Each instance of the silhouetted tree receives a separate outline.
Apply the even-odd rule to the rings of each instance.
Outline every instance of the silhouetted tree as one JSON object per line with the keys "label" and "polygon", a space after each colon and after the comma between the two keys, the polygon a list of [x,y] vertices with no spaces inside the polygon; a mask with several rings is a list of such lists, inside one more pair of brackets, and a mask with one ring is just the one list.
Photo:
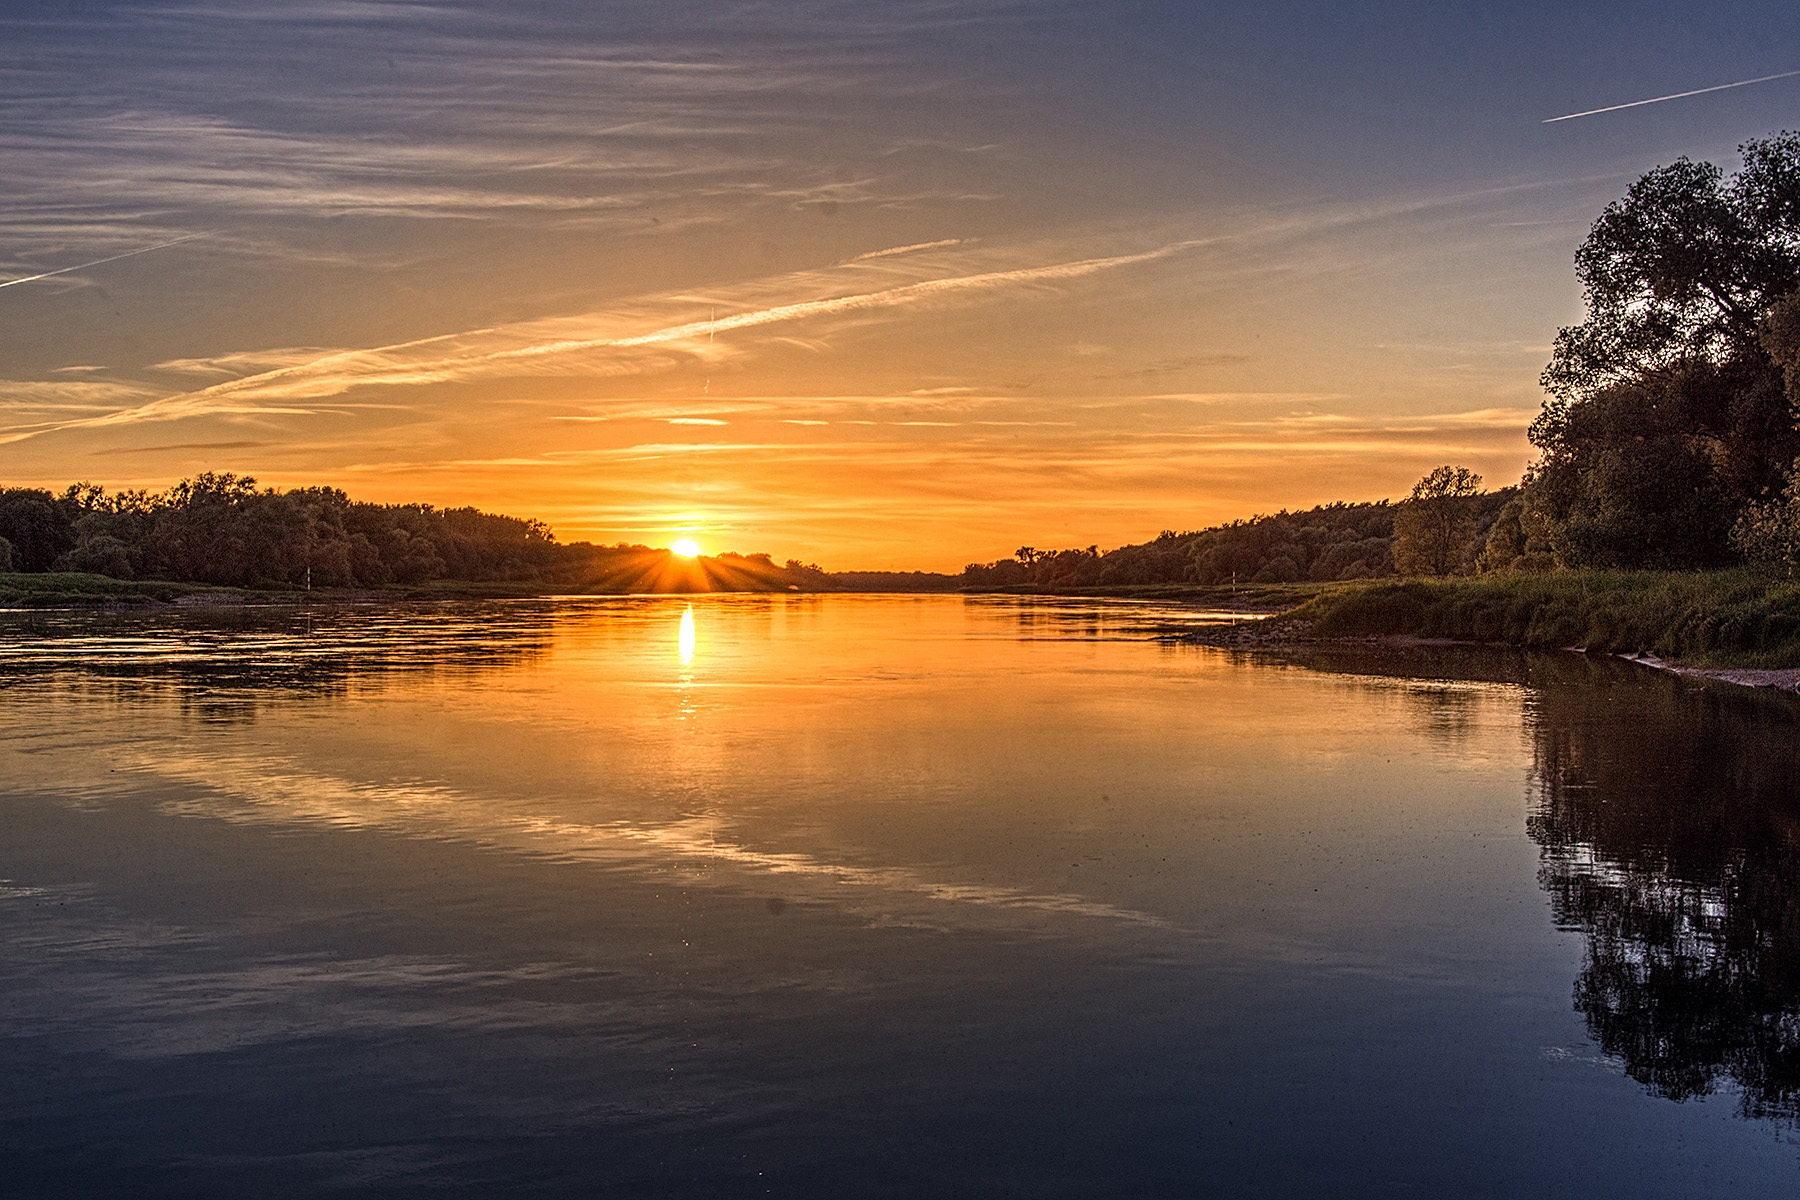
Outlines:
{"label": "silhouetted tree", "polygon": [[1399,505],[1394,515],[1393,556],[1396,570],[1403,574],[1447,575],[1472,567],[1473,553],[1480,545],[1475,539],[1481,476],[1463,467],[1447,465],[1435,468],[1415,484],[1408,499]]}
{"label": "silhouetted tree", "polygon": [[48,491],[37,489],[0,489],[0,535],[10,543],[14,569],[27,572],[48,571],[55,561],[75,545],[76,540],[73,522],[66,508]]}
{"label": "silhouetted tree", "polygon": [[1554,406],[1584,400],[1611,386],[1694,361],[1724,363],[1763,358],[1761,326],[1774,302],[1800,289],[1800,134],[1788,132],[1742,144],[1743,167],[1728,180],[1716,165],[1682,159],[1646,173],[1602,213],[1575,258],[1587,300],[1588,320],[1560,331],[1542,382],[1555,399],[1546,414],[1554,420]]}
{"label": "silhouetted tree", "polygon": [[1683,159],[1645,174],[1599,217],[1575,259],[1587,300],[1588,320],[1560,331],[1542,381],[1550,396],[1529,435],[1544,454],[1528,485],[1528,508],[1546,518],[1556,559],[1567,566],[1668,567],[1716,566],[1734,557],[1728,534],[1743,509],[1779,493],[1800,447],[1792,403],[1776,356],[1784,345],[1800,350],[1800,314],[1790,337],[1772,326],[1785,311],[1780,302],[1800,289],[1800,134],[1786,133],[1742,145],[1743,166],[1728,179],[1715,165]]}

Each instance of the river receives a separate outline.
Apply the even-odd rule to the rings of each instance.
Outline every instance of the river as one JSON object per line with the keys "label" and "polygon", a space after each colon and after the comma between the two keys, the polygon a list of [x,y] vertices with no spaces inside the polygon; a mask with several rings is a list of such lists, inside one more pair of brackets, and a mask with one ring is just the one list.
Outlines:
{"label": "river", "polygon": [[0,1153],[11,1194],[38,1196],[608,1195],[657,1197],[1728,1196],[1792,1194],[1800,1182],[1800,703],[1606,660],[1457,648],[1246,655],[1181,642],[1179,629],[1219,618],[1172,605],[945,596],[706,596],[327,608],[0,614]]}

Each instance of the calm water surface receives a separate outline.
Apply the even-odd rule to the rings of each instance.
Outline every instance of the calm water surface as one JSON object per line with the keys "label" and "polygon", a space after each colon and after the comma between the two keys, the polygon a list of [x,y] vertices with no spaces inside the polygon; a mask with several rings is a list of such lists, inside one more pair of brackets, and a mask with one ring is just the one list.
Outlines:
{"label": "calm water surface", "polygon": [[1257,659],[1158,638],[1194,613],[1145,605],[938,597],[714,597],[241,613],[0,614],[0,1165],[10,1194],[37,1196],[544,1195],[698,1196],[1775,1196],[1800,1190],[1800,709],[1786,699],[1700,686],[1619,663],[1468,651]]}

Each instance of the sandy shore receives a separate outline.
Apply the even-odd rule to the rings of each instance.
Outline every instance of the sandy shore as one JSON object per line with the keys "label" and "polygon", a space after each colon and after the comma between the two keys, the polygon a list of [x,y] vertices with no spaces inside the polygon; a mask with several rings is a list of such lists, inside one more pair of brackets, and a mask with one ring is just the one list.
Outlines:
{"label": "sandy shore", "polygon": [[1719,681],[1754,688],[1771,688],[1800,694],[1800,668],[1764,669],[1736,668],[1697,668],[1668,662],[1650,654],[1626,654],[1619,657],[1661,670],[1683,675]]}

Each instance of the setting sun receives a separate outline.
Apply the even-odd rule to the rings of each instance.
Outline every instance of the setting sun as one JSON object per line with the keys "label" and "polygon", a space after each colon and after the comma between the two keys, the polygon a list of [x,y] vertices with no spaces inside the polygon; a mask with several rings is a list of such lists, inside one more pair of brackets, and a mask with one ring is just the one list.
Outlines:
{"label": "setting sun", "polygon": [[0,1073],[4,1195],[351,1194],[738,1195],[1113,1194],[1426,1194],[1800,1197],[1800,380],[1800,0],[1271,0],[112,0],[0,0],[0,997]]}

